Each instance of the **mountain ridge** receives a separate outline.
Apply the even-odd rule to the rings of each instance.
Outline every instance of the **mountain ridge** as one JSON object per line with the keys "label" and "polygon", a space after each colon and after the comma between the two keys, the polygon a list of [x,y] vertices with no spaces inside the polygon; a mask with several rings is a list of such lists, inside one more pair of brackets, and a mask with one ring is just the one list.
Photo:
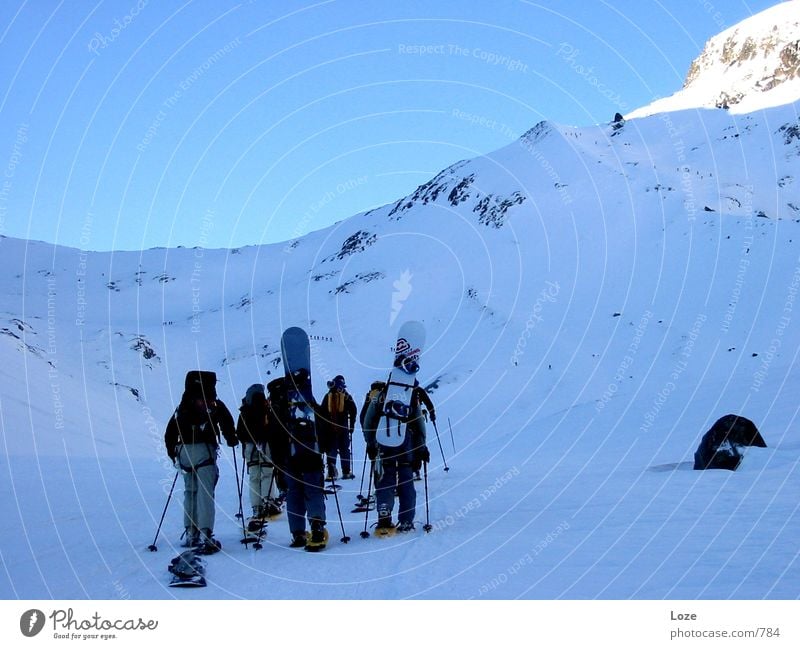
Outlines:
{"label": "mountain ridge", "polygon": [[694,108],[723,108],[738,113],[745,113],[764,108],[785,104],[800,98],[800,0],[787,0],[746,19],[711,38],[689,68],[682,88],[670,97],[658,99],[648,105],[630,112],[626,117],[632,119],[662,112]]}

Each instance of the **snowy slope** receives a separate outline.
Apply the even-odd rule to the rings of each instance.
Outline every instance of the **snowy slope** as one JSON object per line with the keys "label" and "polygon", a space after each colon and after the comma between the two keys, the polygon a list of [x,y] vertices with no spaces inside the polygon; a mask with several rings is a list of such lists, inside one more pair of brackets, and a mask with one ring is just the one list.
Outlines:
{"label": "snowy slope", "polygon": [[722,32],[708,41],[702,53],[692,64],[682,89],[670,97],[659,99],[648,105],[631,112],[627,117],[631,118],[690,108],[727,108],[736,113],[745,113],[792,102],[800,91],[800,0],[787,0],[759,13]]}
{"label": "snowy slope", "polygon": [[[146,553],[174,474],[161,449],[161,435],[190,367],[217,370],[221,397],[234,409],[248,385],[281,372],[277,343],[283,328],[299,323],[314,336],[313,363],[317,384],[342,371],[357,399],[384,373],[394,332],[404,319],[424,319],[430,334],[423,369],[441,416],[441,439],[451,472],[444,472],[435,436],[431,437],[430,514],[435,532],[386,541],[358,538],[364,519],[349,512],[359,485],[346,485],[340,497],[350,544],[342,545],[334,501],[327,502],[333,543],[325,554],[313,557],[289,549],[285,521],[274,522],[266,548],[258,554],[238,544],[236,485],[230,451],[224,449],[217,532],[226,552],[209,559],[210,588],[179,597],[318,597],[741,598],[796,597],[800,434],[796,428],[798,376],[793,367],[800,345],[793,308],[800,277],[797,105],[747,115],[676,113],[629,122],[619,131],[607,126],[574,129],[543,123],[504,150],[448,168],[410,197],[287,244],[232,250],[157,250],[117,253],[89,253],[33,242],[3,239],[2,346],[2,434],[6,455],[1,544],[4,569],[0,590],[5,597],[169,598],[164,569],[180,535],[180,487],[168,513],[158,553]],[[730,411],[744,414],[758,423],[770,448],[752,449],[737,473],[691,472],[692,453],[711,422]],[[452,419],[456,454],[445,422]],[[425,521],[423,493],[416,518]]]}
{"label": "snowy slope", "polygon": [[[502,150],[454,164],[404,199],[285,244],[226,250],[183,249],[93,253],[29,241],[0,238],[0,429],[4,454],[0,500],[0,596],[7,598],[795,598],[799,596],[800,480],[798,414],[800,331],[794,306],[800,282],[800,123],[797,99],[785,105],[738,116],[726,111],[675,111],[613,125],[572,128],[543,122]],[[285,518],[273,522],[265,549],[258,553],[239,544],[238,501],[231,451],[222,449],[216,533],[225,551],[208,559],[209,588],[189,592],[166,589],[168,560],[176,553],[182,526],[180,480],[154,554],[147,551],[175,474],[163,451],[163,429],[179,397],[187,369],[216,370],[220,396],[234,412],[248,385],[280,375],[279,338],[286,326],[303,325],[312,336],[312,368],[319,397],[325,380],[341,372],[359,401],[373,379],[384,378],[396,330],[408,319],[423,320],[428,333],[421,374],[438,408],[441,449],[430,431],[429,507],[434,530],[392,539],[359,539],[364,516],[349,513],[360,485],[346,483],[339,499],[350,544],[343,544],[334,500],[326,503],[332,544],[318,556],[291,550]],[[693,454],[702,435],[719,416],[734,412],[756,421],[769,447],[750,450],[736,473],[691,471]],[[426,521],[422,486],[416,519]],[[355,434],[355,457],[364,458],[363,441]]]}

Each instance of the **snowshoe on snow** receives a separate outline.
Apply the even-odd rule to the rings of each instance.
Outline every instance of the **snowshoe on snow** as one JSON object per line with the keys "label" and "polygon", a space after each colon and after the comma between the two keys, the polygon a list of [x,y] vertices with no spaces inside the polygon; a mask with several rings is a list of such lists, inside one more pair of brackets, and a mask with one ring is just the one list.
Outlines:
{"label": "snowshoe on snow", "polygon": [[256,533],[260,531],[264,527],[265,523],[264,519],[260,517],[253,517],[248,520],[247,525],[247,531],[252,533]]}
{"label": "snowshoe on snow", "polygon": [[375,529],[375,535],[385,537],[393,535],[397,529],[391,519],[391,515],[387,512],[380,510]]}
{"label": "snowshoe on snow", "polygon": [[204,587],[207,585],[205,577],[205,563],[201,557],[193,550],[186,550],[171,560],[168,570],[173,575],[169,585],[171,587]]}
{"label": "snowshoe on snow", "polygon": [[317,552],[325,549],[329,536],[328,532],[326,528],[317,529],[307,533],[305,546],[305,550],[311,552]]}
{"label": "snowshoe on snow", "polygon": [[195,544],[194,549],[195,553],[202,555],[210,555],[219,552],[222,548],[222,544],[216,539],[215,539],[210,531],[204,530],[199,536]]}

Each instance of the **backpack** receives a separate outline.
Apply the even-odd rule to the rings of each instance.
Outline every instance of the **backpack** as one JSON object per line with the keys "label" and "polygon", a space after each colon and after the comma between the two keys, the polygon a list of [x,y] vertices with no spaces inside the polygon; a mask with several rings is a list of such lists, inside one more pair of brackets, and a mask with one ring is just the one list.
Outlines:
{"label": "backpack", "polygon": [[209,371],[193,370],[186,373],[185,381],[185,391],[188,396],[193,397],[202,397],[205,401],[209,403],[217,399],[216,387],[217,379],[215,372]]}

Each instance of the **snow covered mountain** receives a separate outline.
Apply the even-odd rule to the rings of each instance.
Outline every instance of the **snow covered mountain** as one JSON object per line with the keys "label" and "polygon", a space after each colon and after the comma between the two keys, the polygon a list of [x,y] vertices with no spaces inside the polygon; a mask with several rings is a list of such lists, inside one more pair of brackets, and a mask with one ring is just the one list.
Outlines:
{"label": "snow covered mountain", "polygon": [[757,14],[726,30],[709,40],[700,56],[692,63],[682,89],[670,97],[658,100],[629,114],[629,119],[662,112],[694,108],[729,108],[732,112],[743,113],[791,102],[800,94],[800,0],[788,0]]}
{"label": "snow covered mountain", "polygon": [[[279,338],[286,326],[303,325],[312,337],[312,368],[319,396],[325,380],[342,372],[357,401],[386,370],[395,333],[403,320],[422,319],[429,333],[421,372],[439,412],[439,441],[431,429],[430,516],[435,531],[386,540],[359,539],[364,515],[349,514],[359,484],[346,485],[339,496],[350,543],[341,545],[335,503],[327,502],[332,544],[317,558],[289,549],[285,520],[274,521],[263,552],[241,547],[233,459],[224,448],[216,533],[225,550],[209,559],[209,587],[180,597],[217,598],[795,598],[800,595],[797,557],[800,433],[797,429],[800,338],[794,304],[800,284],[800,121],[797,98],[787,104],[743,115],[723,110],[669,112],[612,124],[576,128],[543,122],[502,150],[456,163],[401,200],[284,244],[227,250],[173,249],[102,253],[3,238],[0,306],[0,427],[4,447],[2,514],[0,595],[6,598],[168,598],[165,567],[182,531],[180,505],[172,501],[156,553],[147,552],[175,472],[164,455],[162,435],[189,369],[215,370],[221,397],[234,411],[249,384],[280,374]],[[737,472],[692,472],[693,451],[712,422],[732,411],[757,423],[769,448],[751,449]],[[197,227],[212,227],[215,214],[201,216]],[[354,455],[361,459],[365,450],[357,432]],[[416,518],[425,520],[422,489]]]}

